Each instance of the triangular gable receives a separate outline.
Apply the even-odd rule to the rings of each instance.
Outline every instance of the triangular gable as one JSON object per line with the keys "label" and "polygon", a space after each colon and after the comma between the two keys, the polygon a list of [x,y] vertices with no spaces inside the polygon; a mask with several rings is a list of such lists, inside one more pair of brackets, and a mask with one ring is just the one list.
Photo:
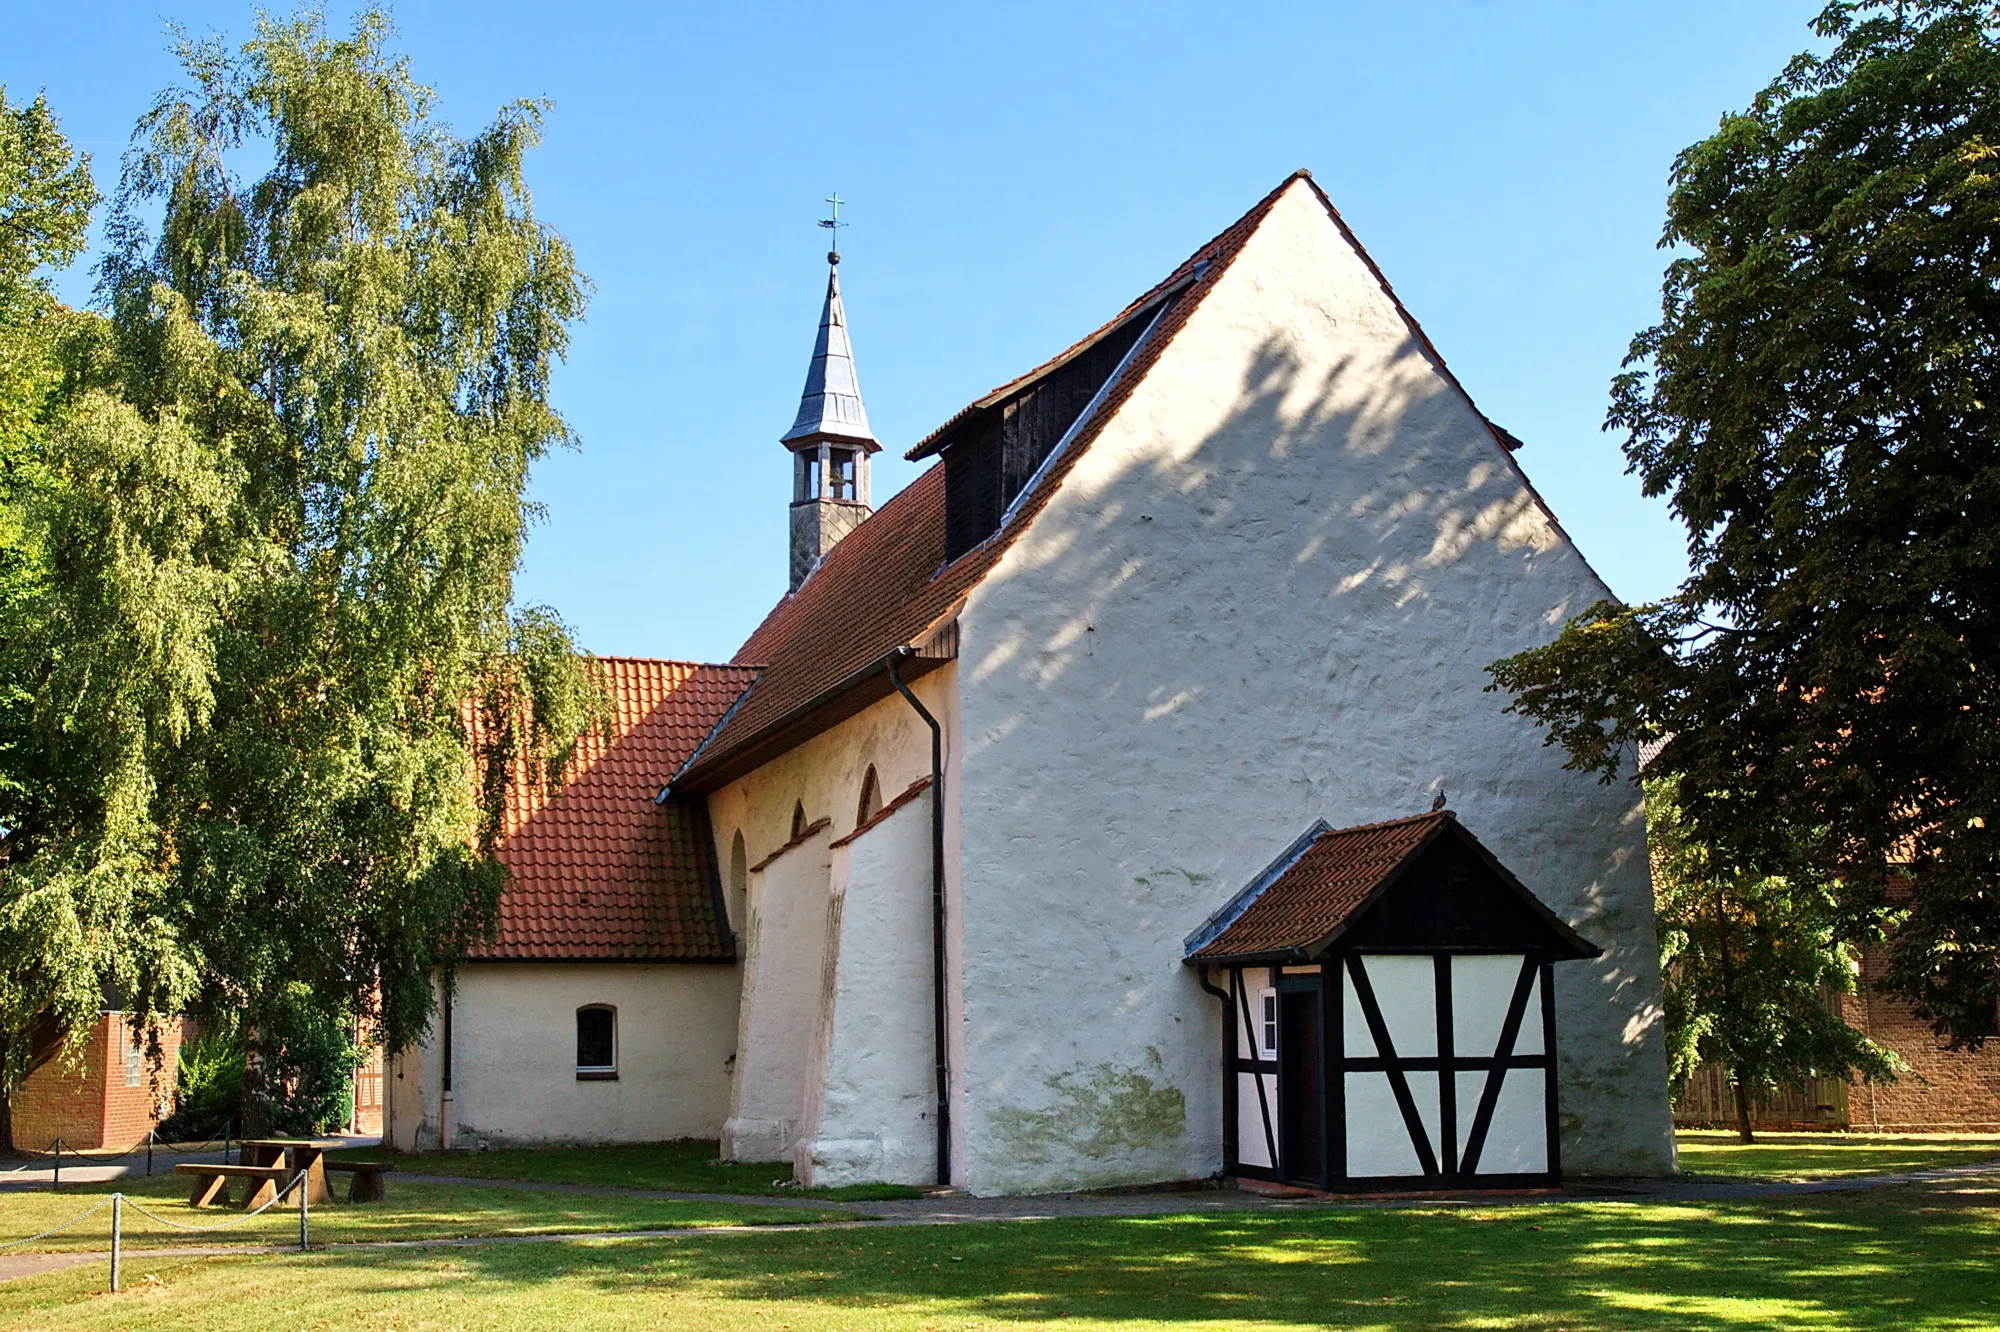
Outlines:
{"label": "triangular gable", "polygon": [[1263,873],[1217,917],[1235,913],[1220,929],[1203,928],[1188,936],[1186,960],[1195,963],[1310,962],[1337,946],[1404,951],[1533,951],[1558,959],[1595,957],[1599,951],[1548,908],[1447,811],[1400,820],[1317,833],[1303,852],[1288,852],[1289,861],[1279,873]]}
{"label": "triangular gable", "polygon": [[[909,452],[918,458],[948,442],[957,427],[1011,395],[1018,395],[1137,321],[1153,323],[1084,414],[1007,510],[996,532],[964,553],[948,559],[945,466],[932,466],[834,547],[806,582],[778,603],[733,660],[769,664],[738,708],[720,724],[697,758],[675,777],[674,789],[692,794],[714,789],[891,693],[886,672],[890,656],[944,631],[958,608],[1057,493],[1072,470],[1195,314],[1277,202],[1292,188],[1309,188],[1342,238],[1368,269],[1440,378],[1470,404],[1463,389],[1323,191],[1303,171],[1296,173],[1117,316],[1043,365],[981,396]],[[1498,454],[1553,526],[1555,519],[1511,456],[1518,442],[1480,415]],[[903,672],[907,678],[940,661],[918,659]]]}

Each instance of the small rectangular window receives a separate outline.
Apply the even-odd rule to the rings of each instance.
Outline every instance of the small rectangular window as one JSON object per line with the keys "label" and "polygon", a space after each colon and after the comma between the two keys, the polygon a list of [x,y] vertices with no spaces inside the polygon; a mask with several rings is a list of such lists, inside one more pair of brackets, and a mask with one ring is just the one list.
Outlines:
{"label": "small rectangular window", "polygon": [[1278,999],[1275,991],[1266,990],[1261,992],[1263,1017],[1262,1026],[1262,1050],[1265,1055],[1275,1055],[1278,1047]]}
{"label": "small rectangular window", "polygon": [[128,1087],[139,1087],[143,1080],[143,1050],[137,1045],[133,1045],[126,1050],[124,1085]]}
{"label": "small rectangular window", "polygon": [[616,1078],[615,1033],[615,1010],[608,1007],[594,1006],[577,1009],[576,1014],[576,1069],[579,1080],[607,1080]]}

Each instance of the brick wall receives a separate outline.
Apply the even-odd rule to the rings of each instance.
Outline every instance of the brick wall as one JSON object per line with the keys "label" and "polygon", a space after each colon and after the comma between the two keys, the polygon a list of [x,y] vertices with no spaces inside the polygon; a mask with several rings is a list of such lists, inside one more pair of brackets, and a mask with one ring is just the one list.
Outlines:
{"label": "brick wall", "polygon": [[107,1019],[101,1018],[86,1038],[75,1063],[68,1052],[61,1052],[32,1073],[10,1099],[13,1138],[17,1147],[45,1151],[58,1136],[70,1147],[81,1149],[102,1146]]}
{"label": "brick wall", "polygon": [[1910,1066],[1897,1083],[1879,1086],[1852,1085],[1848,1097],[1850,1126],[1856,1130],[1913,1131],[1954,1130],[2000,1131],[2000,1042],[1990,1042],[1981,1053],[1947,1051],[1926,1023],[1914,1017],[1907,1005],[1878,991],[1875,986],[1885,971],[1885,958],[1872,952],[1864,957],[1862,992],[1844,998],[1842,1015],[1850,1024],[1900,1056]]}
{"label": "brick wall", "polygon": [[[161,1057],[157,1070],[143,1052],[144,1033],[127,1026],[123,1014],[108,1014],[106,1018],[111,1052],[105,1093],[102,1139],[106,1146],[123,1147],[141,1142],[171,1108],[182,1029],[180,1021],[165,1023],[159,1033]],[[135,1048],[141,1052],[135,1070],[127,1052]],[[134,1071],[138,1081],[132,1085]],[[140,1044],[133,1045],[135,1034]]]}
{"label": "brick wall", "polygon": [[162,1062],[157,1072],[143,1055],[138,1062],[136,1086],[127,1085],[132,1071],[127,1056],[132,1036],[122,1014],[109,1013],[101,1017],[84,1042],[79,1061],[59,1055],[33,1073],[9,1100],[15,1145],[40,1151],[60,1136],[69,1148],[128,1147],[142,1141],[161,1117],[156,1113],[170,1100],[182,1026],[170,1021],[161,1032]]}

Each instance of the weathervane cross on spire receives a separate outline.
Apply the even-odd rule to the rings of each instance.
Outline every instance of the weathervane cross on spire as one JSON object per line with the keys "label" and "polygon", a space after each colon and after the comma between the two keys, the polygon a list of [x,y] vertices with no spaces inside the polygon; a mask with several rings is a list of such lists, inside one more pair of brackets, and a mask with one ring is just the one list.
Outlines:
{"label": "weathervane cross on spire", "polygon": [[833,245],[828,254],[828,261],[832,266],[841,262],[837,246],[837,230],[850,225],[839,219],[839,208],[845,201],[841,199],[836,192],[825,201],[831,206],[832,213],[831,217],[819,220],[818,225],[835,233],[833,240]]}

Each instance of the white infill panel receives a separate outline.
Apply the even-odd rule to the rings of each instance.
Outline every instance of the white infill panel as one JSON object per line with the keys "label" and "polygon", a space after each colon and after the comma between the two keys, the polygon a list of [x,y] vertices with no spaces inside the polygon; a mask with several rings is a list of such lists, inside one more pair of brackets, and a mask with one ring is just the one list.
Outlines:
{"label": "white infill panel", "polygon": [[1529,1056],[1540,1056],[1546,1051],[1541,989],[1541,977],[1539,972],[1531,983],[1521,1024],[1513,1050],[1514,1055]]}
{"label": "white infill panel", "polygon": [[1396,1055],[1402,1058],[1434,1057],[1437,1053],[1437,1041],[1435,964],[1430,955],[1373,955],[1356,961],[1362,963],[1375,995]]}
{"label": "white infill panel", "polygon": [[1457,1152],[1459,1161],[1463,1163],[1481,1099],[1490,1074],[1485,1071],[1462,1071],[1455,1072],[1456,1103]]}
{"label": "white infill panel", "polygon": [[1386,1073],[1376,1072],[1357,1072],[1345,1074],[1347,1170],[1348,1177],[1414,1176],[1422,1174],[1421,1164]]}
{"label": "white infill panel", "polygon": [[[1239,1163],[1246,1165],[1270,1168],[1274,1166],[1265,1134],[1264,1107],[1268,1106],[1271,1117],[1271,1133],[1275,1137],[1277,1130],[1277,1089],[1275,1076],[1237,1073],[1237,1148]],[[1257,1083],[1262,1078],[1264,1100],[1260,1105]]]}
{"label": "white infill panel", "polygon": [[1440,1082],[1438,1073],[1429,1071],[1409,1071],[1404,1075],[1434,1161],[1442,1157],[1441,1140]]}
{"label": "white infill panel", "polygon": [[1461,1057],[1492,1057],[1496,1052],[1505,1017],[1519,979],[1523,958],[1518,955],[1480,956],[1454,956],[1451,961],[1452,1018],[1454,1053]]}
{"label": "white infill panel", "polygon": [[[1350,973],[1341,987],[1342,1001],[1343,1049],[1346,1058],[1353,1059],[1378,1057],[1378,1051],[1357,994],[1357,988]],[[1359,966],[1359,959],[1353,959],[1353,965]]]}
{"label": "white infill panel", "polygon": [[[1235,1030],[1238,1056],[1246,1059],[1275,1057],[1272,1050],[1260,1047],[1265,1041],[1267,1020],[1266,999],[1272,995],[1269,969],[1264,968],[1247,968],[1242,973],[1243,998],[1234,1006],[1232,1026]],[[1249,1022],[1247,1029],[1244,1020],[1244,1010],[1247,1006]]]}
{"label": "white infill panel", "polygon": [[1545,1075],[1542,1069],[1509,1069],[1505,1075],[1476,1172],[1480,1174],[1543,1174],[1548,1170]]}

